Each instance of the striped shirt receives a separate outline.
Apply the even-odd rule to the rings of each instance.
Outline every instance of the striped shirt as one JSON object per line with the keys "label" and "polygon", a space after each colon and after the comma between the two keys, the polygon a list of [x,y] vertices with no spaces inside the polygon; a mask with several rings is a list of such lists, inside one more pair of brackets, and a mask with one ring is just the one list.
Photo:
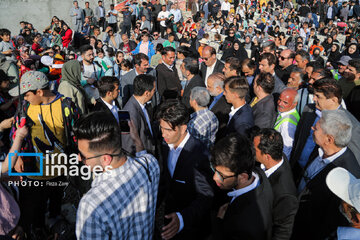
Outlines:
{"label": "striped shirt", "polygon": [[89,191],[81,200],[78,208],[76,226],[76,233],[77,239],[82,239],[86,240],[95,239],[152,239],[154,230],[154,220],[158,188],[160,169],[157,161],[151,154],[144,154],[135,159],[128,157],[126,162],[118,168],[109,171],[112,173],[105,172],[95,178]]}

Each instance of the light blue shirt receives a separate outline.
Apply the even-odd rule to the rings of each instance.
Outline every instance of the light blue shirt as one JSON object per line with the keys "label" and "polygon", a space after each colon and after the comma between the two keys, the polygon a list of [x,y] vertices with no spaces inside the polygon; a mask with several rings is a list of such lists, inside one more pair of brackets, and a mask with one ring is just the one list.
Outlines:
{"label": "light blue shirt", "polygon": [[337,232],[337,234],[338,240],[356,240],[360,239],[360,229],[355,228],[351,227],[338,227]]}
{"label": "light blue shirt", "polygon": [[[172,178],[176,167],[176,166],[178,158],[179,157],[184,146],[187,142],[190,137],[190,135],[188,132],[187,134],[183,140],[176,149],[175,149],[173,144],[168,144],[168,145],[170,149],[168,157],[168,169],[171,176]],[[183,229],[184,225],[184,222],[182,216],[179,212],[176,212],[177,215],[180,223],[180,226],[178,232],[179,232]]]}
{"label": "light blue shirt", "polygon": [[214,97],[213,101],[209,107],[209,109],[210,111],[219,100],[223,95],[223,92],[221,93],[215,97]]}
{"label": "light blue shirt", "polygon": [[119,118],[118,113],[119,110],[115,103],[115,100],[114,102],[113,100],[111,105],[108,103],[102,98],[101,99],[109,109],[112,113],[116,119],[117,121],[118,122],[119,122]]}
{"label": "light blue shirt", "polygon": [[332,162],[344,153],[347,149],[347,147],[344,147],[339,151],[335,154],[326,158],[323,158],[324,153],[322,149],[320,148],[318,149],[319,155],[309,166],[305,171],[304,175],[299,185],[298,192],[299,193],[303,190],[308,182],[312,179],[324,168],[330,163]]}
{"label": "light blue shirt", "polygon": [[153,135],[152,129],[150,121],[147,110],[145,107],[145,105],[144,105],[137,100],[137,101],[139,104],[142,110],[144,115],[147,122],[147,124],[149,128],[151,135]]}
{"label": "light blue shirt", "polygon": [[254,189],[258,186],[260,182],[258,181],[260,180],[258,174],[252,172],[252,176],[256,177],[255,178],[253,182],[248,186],[240,189],[234,190],[226,194],[230,197],[232,197],[231,202],[229,203],[231,203],[238,197],[248,192],[249,192]]}

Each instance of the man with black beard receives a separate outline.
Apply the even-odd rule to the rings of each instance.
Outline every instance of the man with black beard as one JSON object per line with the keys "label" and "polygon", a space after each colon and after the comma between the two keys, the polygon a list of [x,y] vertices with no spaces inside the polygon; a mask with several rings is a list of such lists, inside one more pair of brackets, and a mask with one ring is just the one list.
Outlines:
{"label": "man with black beard", "polygon": [[360,77],[360,60],[356,59],[352,60],[349,60],[348,65],[345,70],[341,75],[342,76],[339,80],[339,84],[341,87],[343,91],[343,96],[345,100],[349,94],[356,85],[358,85]]}
{"label": "man with black beard", "polygon": [[[349,82],[352,78],[352,82],[353,82],[355,87],[353,87],[351,91],[348,95],[347,98],[343,97],[346,99],[346,104],[349,112],[351,112],[359,121],[360,117],[360,112],[358,108],[358,107],[360,103],[360,87],[359,83],[360,79],[360,61],[359,59],[349,60],[349,65],[347,69],[344,74],[344,79],[346,76]],[[339,83],[341,86],[340,82]]]}

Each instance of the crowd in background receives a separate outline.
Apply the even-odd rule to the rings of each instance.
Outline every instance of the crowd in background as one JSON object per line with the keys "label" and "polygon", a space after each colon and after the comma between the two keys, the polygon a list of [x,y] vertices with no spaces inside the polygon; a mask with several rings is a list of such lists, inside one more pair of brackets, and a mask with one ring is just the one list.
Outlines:
{"label": "crowd in background", "polygon": [[[12,23],[0,23],[0,184],[0,239],[304,239],[360,239],[360,8],[359,1],[331,0],[195,0],[187,3],[188,11],[181,11],[177,1],[143,1],[129,0],[120,11],[112,4],[106,10],[101,0],[94,9],[87,1],[82,9],[76,0],[69,12],[71,24],[54,16],[46,29],[39,31],[28,20],[20,22],[20,32],[11,32],[7,29]],[[70,176],[66,173],[72,164],[78,168],[89,167],[91,174],[86,179],[83,172]],[[76,163],[68,163],[60,155],[77,155]],[[37,157],[20,153],[37,153],[44,157],[44,162]],[[45,162],[45,155],[50,155],[53,161]],[[55,165],[57,170],[50,173],[46,171]],[[10,174],[20,173],[21,177]]]}

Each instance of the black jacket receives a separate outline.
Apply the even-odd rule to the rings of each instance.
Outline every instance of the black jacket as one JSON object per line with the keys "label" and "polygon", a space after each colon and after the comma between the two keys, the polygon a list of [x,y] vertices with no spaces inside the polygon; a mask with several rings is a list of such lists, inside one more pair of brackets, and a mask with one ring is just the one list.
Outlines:
{"label": "black jacket", "polygon": [[[217,59],[215,65],[214,69],[212,73],[218,73],[216,72],[222,73],[223,71],[224,65],[225,64],[221,62],[221,61]],[[201,72],[201,76],[204,82],[205,82],[206,75],[207,69],[208,67],[204,64],[206,63],[201,63],[200,72]]]}
{"label": "black jacket", "polygon": [[180,96],[180,91],[181,93],[182,88],[178,75],[176,67],[174,66],[172,71],[165,65],[162,63],[163,64],[159,64],[156,68],[157,76],[157,89],[161,97],[170,98],[175,98]]}
{"label": "black jacket", "polygon": [[236,133],[240,134],[245,135],[246,130],[254,126],[254,122],[253,115],[251,107],[247,104],[246,104],[240,108],[233,116],[227,125],[226,131],[226,135],[228,135],[235,132]]}
{"label": "black jacket", "polygon": [[259,127],[262,128],[273,128],[276,118],[274,99],[272,94],[269,94],[269,95],[262,99],[257,102],[252,108],[254,119],[254,124]]}
{"label": "black jacket", "polygon": [[237,239],[256,240],[262,240],[271,239],[272,217],[273,195],[270,183],[261,169],[256,168],[253,172],[257,173],[260,179],[260,184],[254,189],[246,193],[235,198],[232,203],[230,203],[227,209],[223,220],[217,219],[216,227],[218,227],[217,235],[215,239],[233,240]]}
{"label": "black jacket", "polygon": [[182,98],[182,102],[189,110],[191,107],[189,102],[190,98],[191,90],[195,87],[206,87],[204,82],[200,76],[199,75],[195,75],[192,79],[190,79],[184,89],[183,95]]}
{"label": "black jacket", "polygon": [[[215,114],[219,122],[219,126],[218,131],[216,135],[216,141],[220,140],[222,138],[226,135],[226,129],[229,118],[229,114],[231,111],[231,104],[227,103],[225,96],[222,96],[215,104],[210,110]],[[211,104],[210,102],[209,107]]]}
{"label": "black jacket", "polygon": [[183,148],[178,158],[172,178],[168,169],[168,163],[169,147],[164,141],[162,147],[163,169],[160,180],[158,203],[164,202],[165,206],[164,214],[169,214],[175,212],[179,212],[182,216],[184,223],[184,229],[176,235],[173,239],[204,239],[210,232],[210,212],[213,196],[213,186],[212,173],[209,162],[209,153],[206,146],[196,139],[190,136]]}
{"label": "black jacket", "polygon": [[[339,208],[341,201],[341,199],[334,194],[327,186],[326,181],[326,177],[331,170],[337,167],[341,167],[344,168],[354,175],[356,178],[360,178],[360,167],[352,151],[348,148],[343,154],[327,165],[310,180],[302,191],[299,196],[299,208],[295,218],[293,233],[292,239],[323,239],[336,230],[338,226],[346,226],[348,223],[344,216],[340,213]],[[313,161],[318,155],[313,155]]]}

